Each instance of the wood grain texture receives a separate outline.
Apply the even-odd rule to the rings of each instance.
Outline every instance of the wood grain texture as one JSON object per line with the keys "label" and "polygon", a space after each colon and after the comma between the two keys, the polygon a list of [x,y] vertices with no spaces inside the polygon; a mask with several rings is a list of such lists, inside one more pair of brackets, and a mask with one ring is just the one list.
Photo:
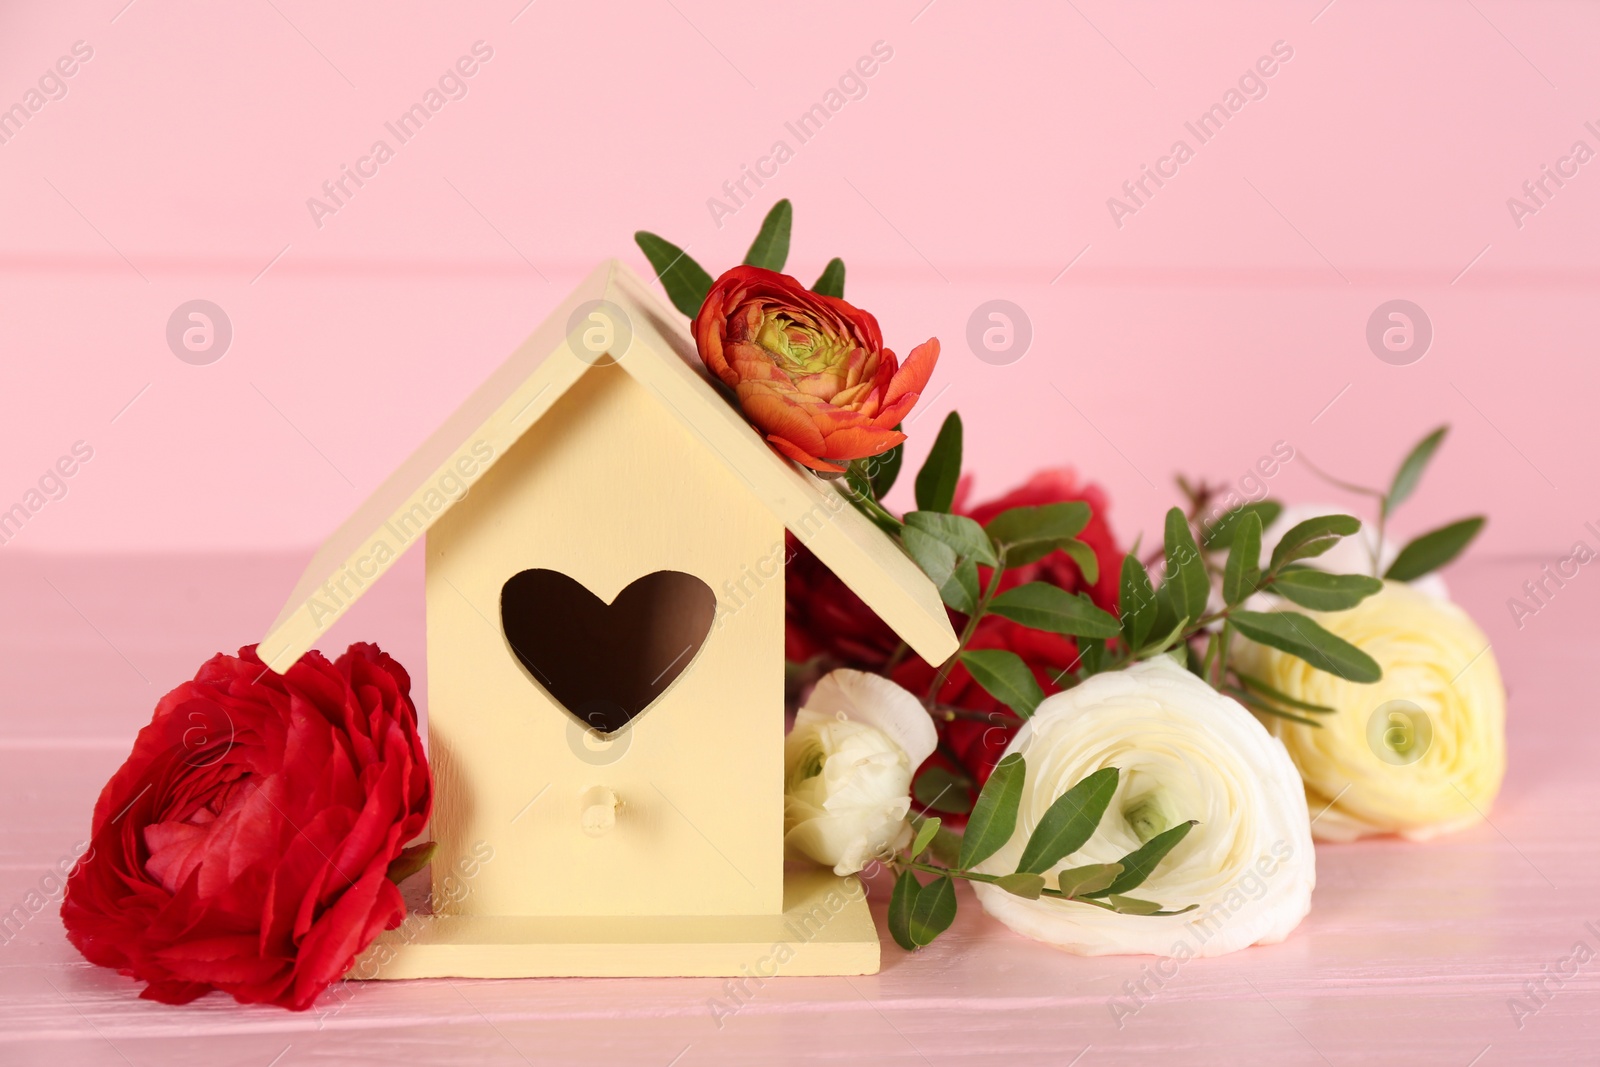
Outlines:
{"label": "wood grain texture", "polygon": [[427,914],[428,894],[403,887],[413,910],[401,926],[384,934],[357,961],[349,976],[357,979],[595,977],[751,977],[876,974],[880,965],[880,946],[861,881],[814,867],[795,867],[784,874],[782,911],[770,914],[592,915],[573,916],[435,915]]}
{"label": "wood grain texture", "polygon": [[[1489,823],[1424,846],[1388,840],[1318,847],[1319,878],[1312,913],[1286,943],[1184,964],[1118,1026],[1110,1007],[1157,962],[1151,957],[1074,958],[1020,939],[982,914],[967,893],[951,933],[915,956],[882,939],[883,971],[872,977],[721,979],[430,980],[341,984],[304,1015],[240,1006],[216,994],[180,1009],[138,1000],[136,983],[85,963],[65,942],[52,904],[26,916],[0,943],[0,1062],[22,1064],[245,1065],[346,1063],[639,1065],[854,1063],[901,1065],[1104,1064],[1447,1065],[1595,1064],[1600,1046],[1600,959],[1582,966],[1519,1029],[1507,1005],[1581,941],[1600,949],[1586,922],[1600,924],[1600,777],[1591,662],[1600,639],[1600,582],[1580,577],[1519,631],[1504,605],[1545,561],[1526,558],[1464,564],[1449,576],[1458,598],[1488,630],[1510,688],[1510,771]],[[16,908],[87,832],[92,802],[161,692],[189,676],[203,656],[260,632],[300,565],[291,557],[86,559],[0,554],[0,634],[0,912]],[[403,562],[322,641],[327,650],[356,639],[376,639],[423,676],[423,569],[415,557]],[[869,896],[880,931],[889,884],[877,879]]]}

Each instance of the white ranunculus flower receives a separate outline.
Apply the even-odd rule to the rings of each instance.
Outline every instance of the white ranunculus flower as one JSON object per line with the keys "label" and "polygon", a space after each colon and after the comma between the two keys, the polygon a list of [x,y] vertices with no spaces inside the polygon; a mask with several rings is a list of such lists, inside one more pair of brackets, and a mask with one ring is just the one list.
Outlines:
{"label": "white ranunculus flower", "polygon": [[[1361,529],[1354,535],[1342,539],[1323,555],[1304,560],[1306,564],[1331,573],[1374,575],[1374,550],[1377,545],[1376,525],[1363,519]],[[1287,505],[1275,520],[1263,530],[1261,564],[1265,568],[1278,542],[1289,529],[1306,520],[1332,514],[1350,514],[1350,509],[1333,504]],[[1450,600],[1448,586],[1436,571],[1409,583],[1417,590],[1440,600]],[[1377,574],[1381,576],[1398,555],[1401,542],[1390,536],[1385,539],[1377,563]],[[1250,610],[1271,610],[1277,604],[1263,595],[1257,595],[1248,606]]]}
{"label": "white ranunculus flower", "polygon": [[1050,886],[1061,869],[1116,861],[1168,827],[1193,818],[1199,822],[1131,895],[1175,910],[1194,903],[1196,910],[1177,916],[1136,916],[1048,898],[1029,900],[981,883],[974,886],[984,909],[1017,932],[1081,955],[1149,953],[1180,958],[1216,955],[1285,938],[1308,912],[1316,872],[1306,804],[1299,776],[1283,747],[1242,707],[1164,656],[1099,675],[1043,701],[1006,749],[1024,754],[1026,773],[1016,831],[1008,843],[979,867],[989,874],[1015,871],[1026,841],[1051,803],[1080,780],[1103,767],[1120,770],[1118,787],[1098,830],[1086,845],[1045,874]]}
{"label": "white ranunculus flower", "polygon": [[857,671],[837,669],[819,681],[799,713],[785,744],[785,850],[833,868],[839,876],[857,872],[889,849],[903,847],[909,840],[908,812],[912,774],[938,746],[932,719],[917,698],[885,677]]}

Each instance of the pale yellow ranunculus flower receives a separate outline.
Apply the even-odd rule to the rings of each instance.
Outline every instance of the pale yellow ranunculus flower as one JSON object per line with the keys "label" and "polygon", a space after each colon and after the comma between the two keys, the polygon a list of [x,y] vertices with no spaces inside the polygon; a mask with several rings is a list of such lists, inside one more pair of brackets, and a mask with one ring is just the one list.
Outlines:
{"label": "pale yellow ranunculus flower", "polygon": [[1241,640],[1233,662],[1244,672],[1292,698],[1337,709],[1334,714],[1313,714],[1321,729],[1262,714],[1263,723],[1284,742],[1305,783],[1315,838],[1339,842],[1388,832],[1419,841],[1482,821],[1499,791],[1505,768],[1505,691],[1495,657],[1483,632],[1461,608],[1390,580],[1382,591],[1344,612],[1310,613],[1322,626],[1371,655],[1382,666],[1383,680],[1371,685],[1345,681],[1284,652]]}

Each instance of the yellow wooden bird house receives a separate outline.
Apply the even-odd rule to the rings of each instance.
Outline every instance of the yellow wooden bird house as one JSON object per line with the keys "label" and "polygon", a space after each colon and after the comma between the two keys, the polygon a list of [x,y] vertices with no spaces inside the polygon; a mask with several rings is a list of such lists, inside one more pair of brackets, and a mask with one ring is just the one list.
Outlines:
{"label": "yellow wooden bird house", "polygon": [[286,670],[407,547],[426,541],[427,729],[436,787],[433,917],[389,933],[373,949],[378,977],[593,975],[740,975],[778,957],[782,974],[868,974],[878,967],[878,940],[859,887],[826,871],[786,872],[783,856],[784,610],[785,529],[793,533],[930,663],[942,661],[957,645],[936,590],[914,564],[830,483],[776,455],[704,373],[683,320],[620,262],[600,266],[321,547],[259,649],[269,666]]}

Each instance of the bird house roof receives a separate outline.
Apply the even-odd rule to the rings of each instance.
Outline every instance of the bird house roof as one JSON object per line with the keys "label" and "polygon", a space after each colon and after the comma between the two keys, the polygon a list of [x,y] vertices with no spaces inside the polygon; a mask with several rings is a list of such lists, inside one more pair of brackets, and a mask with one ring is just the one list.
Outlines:
{"label": "bird house roof", "polygon": [[602,264],[395,470],[319,548],[258,650],[263,662],[281,672],[302,656],[404,549],[395,549],[390,524],[403,519],[430,525],[460,496],[441,494],[441,487],[458,484],[460,464],[478,467],[486,450],[494,463],[597,361],[568,339],[573,322],[581,325],[592,302],[604,300],[622,311],[632,336],[617,361],[703,444],[709,461],[724,463],[761,502],[926,661],[937,664],[956,650],[958,643],[935,587],[897,545],[849,502],[834,484],[778,455],[715,388],[701,366],[682,317],[661,302],[644,281],[616,259]]}

